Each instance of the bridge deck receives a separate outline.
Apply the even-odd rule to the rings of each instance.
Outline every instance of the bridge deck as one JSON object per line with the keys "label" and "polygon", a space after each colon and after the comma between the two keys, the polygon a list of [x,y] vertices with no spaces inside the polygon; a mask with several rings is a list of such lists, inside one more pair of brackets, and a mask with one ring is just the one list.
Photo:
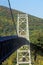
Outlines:
{"label": "bridge deck", "polygon": [[[15,51],[19,48],[24,45],[29,44],[29,41],[28,41],[24,38],[16,36],[8,36],[4,37],[0,37],[0,63],[3,61]],[[42,51],[43,54],[43,48],[40,47],[31,43],[31,50],[35,50],[39,51],[37,52]]]}
{"label": "bridge deck", "polygon": [[[7,36],[5,37],[0,37],[0,62],[4,61],[10,54],[11,56],[11,52],[12,53],[17,50],[17,49],[23,45],[27,44],[26,43],[25,41],[26,39],[18,37],[19,36]],[[24,40],[23,41],[23,39],[24,39]]]}

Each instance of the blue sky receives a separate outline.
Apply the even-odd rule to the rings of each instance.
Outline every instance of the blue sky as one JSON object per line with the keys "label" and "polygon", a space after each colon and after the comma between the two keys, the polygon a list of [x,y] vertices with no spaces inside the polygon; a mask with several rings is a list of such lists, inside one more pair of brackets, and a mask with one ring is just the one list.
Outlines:
{"label": "blue sky", "polygon": [[[27,13],[38,17],[43,18],[43,0],[10,0],[11,6],[13,9],[19,10]],[[8,6],[8,1],[6,0],[0,0],[0,5],[7,6]]]}

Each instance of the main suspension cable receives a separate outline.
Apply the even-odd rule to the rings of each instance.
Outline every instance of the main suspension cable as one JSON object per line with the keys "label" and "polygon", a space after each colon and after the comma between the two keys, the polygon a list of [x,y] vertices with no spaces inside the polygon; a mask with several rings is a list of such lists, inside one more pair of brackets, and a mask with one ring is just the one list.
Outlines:
{"label": "main suspension cable", "polygon": [[16,25],[15,22],[14,23],[14,18],[11,7],[10,1],[8,0],[10,10],[13,23],[15,24],[15,25],[13,25],[16,27],[14,29],[16,30],[16,34],[17,32],[16,26],[15,26]]}

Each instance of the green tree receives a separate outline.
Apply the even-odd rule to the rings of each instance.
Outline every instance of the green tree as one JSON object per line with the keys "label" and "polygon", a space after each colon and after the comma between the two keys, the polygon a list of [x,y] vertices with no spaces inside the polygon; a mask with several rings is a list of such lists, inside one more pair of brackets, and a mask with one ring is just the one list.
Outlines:
{"label": "green tree", "polygon": [[43,46],[43,32],[42,31],[34,30],[30,36],[30,42],[32,42],[32,43],[41,45],[42,44]]}

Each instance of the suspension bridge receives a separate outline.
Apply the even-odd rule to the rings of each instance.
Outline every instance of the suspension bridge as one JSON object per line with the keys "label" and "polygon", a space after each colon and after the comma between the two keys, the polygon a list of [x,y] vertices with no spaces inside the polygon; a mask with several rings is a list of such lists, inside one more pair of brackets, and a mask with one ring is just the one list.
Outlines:
{"label": "suspension bridge", "polygon": [[[31,54],[30,50],[34,49],[35,46],[36,49],[35,50],[39,50],[37,49],[41,50],[43,49],[42,48],[33,44],[30,44],[29,35],[29,29],[28,25],[29,27],[28,23],[29,25],[28,20],[28,14],[18,14],[17,21],[17,27],[15,29],[17,28],[17,32],[16,30],[17,34],[18,35],[12,36],[0,37],[0,65],[6,58],[7,60],[7,56],[8,58],[13,52],[17,51],[17,65],[21,64],[25,64],[32,65],[31,60]],[[9,0],[8,0],[11,13],[12,19],[13,23],[14,22],[14,18],[12,12]],[[36,55],[35,58],[36,60]],[[31,47],[30,48],[30,46],[31,46]],[[38,51],[36,51],[36,52],[37,52]],[[42,51],[42,52],[43,52],[43,51]]]}
{"label": "suspension bridge", "polygon": [[[41,52],[39,51],[43,52],[43,48],[40,47],[31,43],[30,43],[29,38],[28,34],[29,36],[28,28],[28,23],[27,22],[29,21],[27,20],[28,18],[27,14],[22,14],[23,15],[19,14],[21,15],[18,14],[17,23],[17,31],[18,35],[12,36],[8,36],[0,37],[0,65],[5,59],[6,61],[7,57],[9,57],[13,52],[17,51],[17,63],[18,65],[21,64],[30,64],[31,65],[31,55],[30,50],[35,50],[36,54],[35,52],[36,55],[37,51]],[[37,56],[33,57],[36,59],[35,57]],[[23,16],[25,15],[25,17]],[[24,26],[25,24],[25,28]],[[29,59],[30,57],[30,61]],[[22,17],[19,17],[20,16]],[[24,18],[23,19],[23,17],[24,17]],[[25,21],[25,19],[26,19],[26,20]],[[20,20],[20,21],[19,22],[19,20]],[[31,47],[30,48],[30,46],[31,46]],[[30,54],[30,55],[29,56],[29,54]],[[27,23],[27,24],[26,24],[26,23]]]}
{"label": "suspension bridge", "polygon": [[[1,58],[2,61],[3,61],[2,57],[5,59],[11,52],[16,49],[16,47],[18,46],[18,47],[23,45],[23,47],[21,47],[22,50],[19,49],[17,50],[17,65],[19,65],[19,64],[25,64],[26,63],[26,64],[29,63],[31,65],[31,56],[30,56],[30,43],[29,44],[27,42],[23,40],[22,42],[22,44],[20,42],[22,41],[18,42],[20,39],[18,39],[18,37],[26,38],[29,41],[29,32],[28,32],[28,15],[27,14],[18,14],[18,18],[17,18],[17,34],[18,36],[15,37],[15,36],[7,37],[5,38],[5,37],[3,37],[3,40],[2,40],[2,38],[1,38],[1,43],[0,44],[1,44],[1,50],[2,50],[2,52],[0,56],[1,56],[0,58]],[[16,40],[16,42],[15,42],[12,40],[13,42],[12,44],[10,43],[10,45],[9,45],[9,42],[7,42],[8,40],[10,40],[10,38],[15,39]],[[2,44],[2,41],[4,41],[4,43]],[[22,54],[22,56],[20,56],[19,54]],[[26,61],[26,57],[28,57]],[[17,44],[15,45],[15,43]],[[20,44],[18,45],[18,43]],[[24,47],[26,48],[24,49]],[[6,55],[8,53],[8,55]],[[25,28],[24,25],[25,25]],[[23,54],[26,54],[26,55]],[[7,41],[6,40],[7,39]],[[17,41],[17,40],[19,40]],[[10,46],[8,47],[8,46]],[[15,47],[15,46],[17,46]],[[5,40],[5,41],[4,40]],[[5,44],[4,44],[5,43]],[[7,43],[7,44],[6,43]],[[12,46],[13,45],[13,46]],[[15,49],[14,49],[15,48]],[[9,50],[9,51],[8,50]],[[12,50],[12,51],[11,51]],[[27,55],[28,54],[28,55]],[[2,56],[1,55],[2,55]],[[27,55],[27,56],[26,55]]]}

